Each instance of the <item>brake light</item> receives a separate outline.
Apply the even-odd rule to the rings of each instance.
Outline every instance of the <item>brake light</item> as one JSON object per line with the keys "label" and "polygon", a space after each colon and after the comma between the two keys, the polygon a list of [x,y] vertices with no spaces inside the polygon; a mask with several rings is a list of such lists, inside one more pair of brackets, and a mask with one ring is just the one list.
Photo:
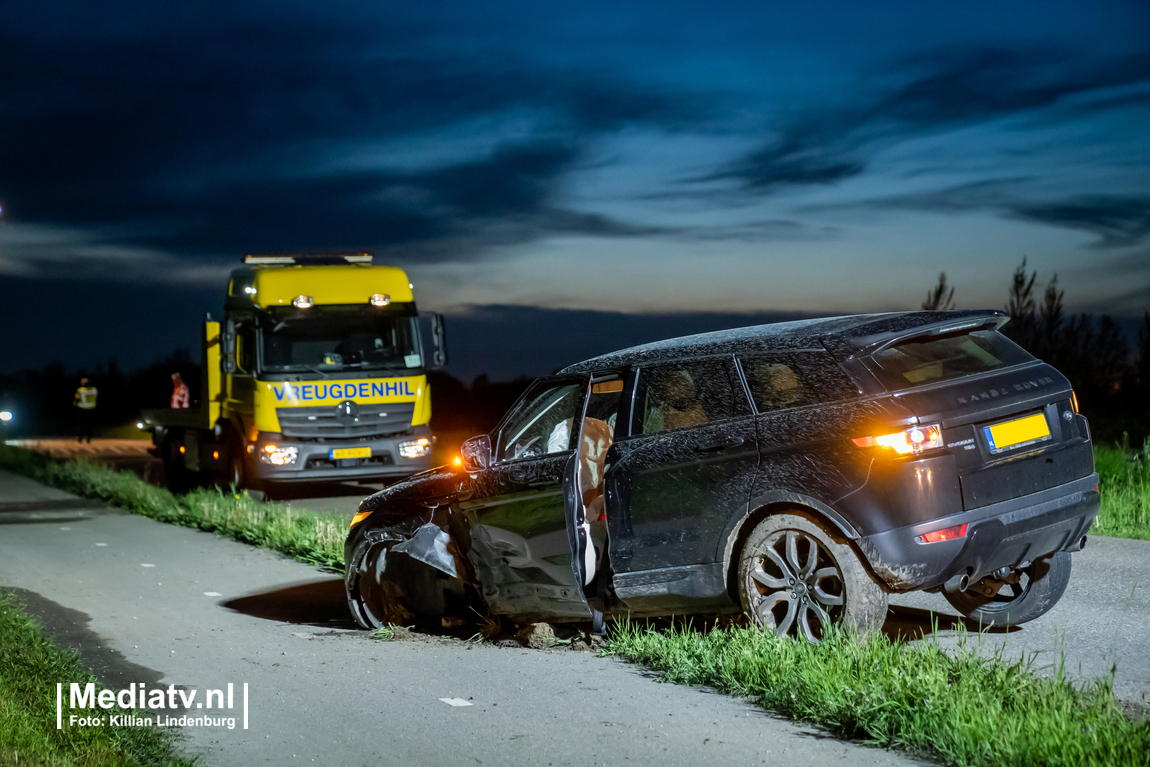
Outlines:
{"label": "brake light", "polygon": [[853,438],[851,442],[860,447],[884,447],[893,449],[899,454],[918,454],[924,451],[943,447],[943,441],[941,435],[941,428],[937,423],[932,425],[920,426],[887,435]]}
{"label": "brake light", "polygon": [[964,524],[926,533],[920,537],[920,542],[925,543],[933,543],[965,537],[968,525]]}

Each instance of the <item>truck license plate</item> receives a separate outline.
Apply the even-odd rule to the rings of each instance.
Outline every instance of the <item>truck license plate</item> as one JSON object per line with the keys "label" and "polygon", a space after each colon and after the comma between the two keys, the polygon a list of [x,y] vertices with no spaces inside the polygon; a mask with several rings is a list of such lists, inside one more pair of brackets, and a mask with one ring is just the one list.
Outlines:
{"label": "truck license plate", "polygon": [[329,450],[329,459],[334,460],[362,458],[367,458],[371,456],[372,452],[370,447],[358,447],[356,448],[351,448],[333,449]]}
{"label": "truck license plate", "polygon": [[1044,414],[1040,412],[1026,417],[990,426],[983,427],[990,451],[994,454],[1007,450],[1051,439],[1051,434]]}

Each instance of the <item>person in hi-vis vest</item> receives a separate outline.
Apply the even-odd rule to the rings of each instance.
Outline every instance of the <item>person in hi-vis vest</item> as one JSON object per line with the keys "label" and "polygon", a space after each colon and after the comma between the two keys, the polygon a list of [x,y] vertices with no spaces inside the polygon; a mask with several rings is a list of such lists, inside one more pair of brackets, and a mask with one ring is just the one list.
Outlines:
{"label": "person in hi-vis vest", "polygon": [[77,415],[77,430],[78,442],[83,442],[86,436],[88,443],[91,442],[94,424],[95,413],[97,402],[97,388],[90,385],[87,378],[81,378],[79,387],[75,392],[73,404]]}

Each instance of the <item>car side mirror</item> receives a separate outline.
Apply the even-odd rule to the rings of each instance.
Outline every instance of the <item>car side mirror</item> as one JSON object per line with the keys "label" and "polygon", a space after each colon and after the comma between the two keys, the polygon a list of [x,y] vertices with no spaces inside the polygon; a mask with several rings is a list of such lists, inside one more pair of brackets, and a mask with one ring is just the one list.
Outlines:
{"label": "car side mirror", "polygon": [[492,450],[490,436],[483,434],[464,441],[461,446],[461,455],[464,467],[469,472],[479,471],[488,468],[492,461]]}
{"label": "car side mirror", "polygon": [[225,324],[223,366],[224,372],[228,374],[233,374],[237,372],[236,351],[236,332],[234,320],[228,319]]}

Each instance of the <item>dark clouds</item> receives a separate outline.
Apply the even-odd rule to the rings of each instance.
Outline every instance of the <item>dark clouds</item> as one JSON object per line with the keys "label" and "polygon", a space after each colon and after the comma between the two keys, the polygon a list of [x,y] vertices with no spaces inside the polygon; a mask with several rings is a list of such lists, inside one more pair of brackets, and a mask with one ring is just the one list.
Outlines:
{"label": "dark clouds", "polygon": [[[0,195],[9,215],[22,221],[92,227],[133,223],[157,233],[131,244],[196,255],[247,250],[483,242],[483,231],[494,222],[493,244],[535,238],[552,231],[628,236],[657,230],[558,208],[553,193],[558,178],[578,160],[581,146],[593,135],[634,123],[681,125],[706,112],[705,104],[690,93],[667,94],[628,83],[625,77],[583,68],[532,64],[490,49],[456,51],[434,40],[426,25],[403,18],[315,17],[292,7],[219,7],[220,16],[112,4],[95,15],[80,7],[70,8],[81,16],[59,26],[59,5],[16,3],[0,13],[0,71],[15,73],[0,98],[0,119],[7,128],[0,149]],[[324,169],[311,167],[332,148],[406,137],[516,110],[529,110],[540,135],[499,143],[485,158],[411,171],[385,167]]]}
{"label": "dark clouds", "polygon": [[979,211],[989,211],[1004,217],[1087,232],[1098,237],[1091,247],[1102,249],[1119,249],[1141,244],[1150,234],[1150,197],[1139,195],[1078,195],[1039,201],[1027,200],[1035,194],[1026,192],[1026,184],[1033,180],[1025,177],[988,180],[930,191],[874,198],[823,208],[885,210],[910,210],[943,214]]}
{"label": "dark clouds", "polygon": [[1018,204],[1011,207],[1010,214],[1020,219],[1085,231],[1098,236],[1097,248],[1116,248],[1139,244],[1150,234],[1150,197],[1128,197],[1108,195],[1074,197],[1060,202],[1040,204]]}
{"label": "dark clouds", "polygon": [[[766,194],[787,186],[833,184],[865,173],[870,155],[895,140],[1041,110],[1071,96],[1125,86],[1150,79],[1150,57],[1086,60],[1067,51],[984,48],[919,53],[901,58],[883,70],[869,72],[858,85],[854,98],[808,109],[788,123],[764,126],[770,136],[762,146],[727,166],[694,181],[734,180],[749,194]],[[1125,95],[1078,106],[1079,111],[1107,109],[1144,101],[1145,96]]]}

